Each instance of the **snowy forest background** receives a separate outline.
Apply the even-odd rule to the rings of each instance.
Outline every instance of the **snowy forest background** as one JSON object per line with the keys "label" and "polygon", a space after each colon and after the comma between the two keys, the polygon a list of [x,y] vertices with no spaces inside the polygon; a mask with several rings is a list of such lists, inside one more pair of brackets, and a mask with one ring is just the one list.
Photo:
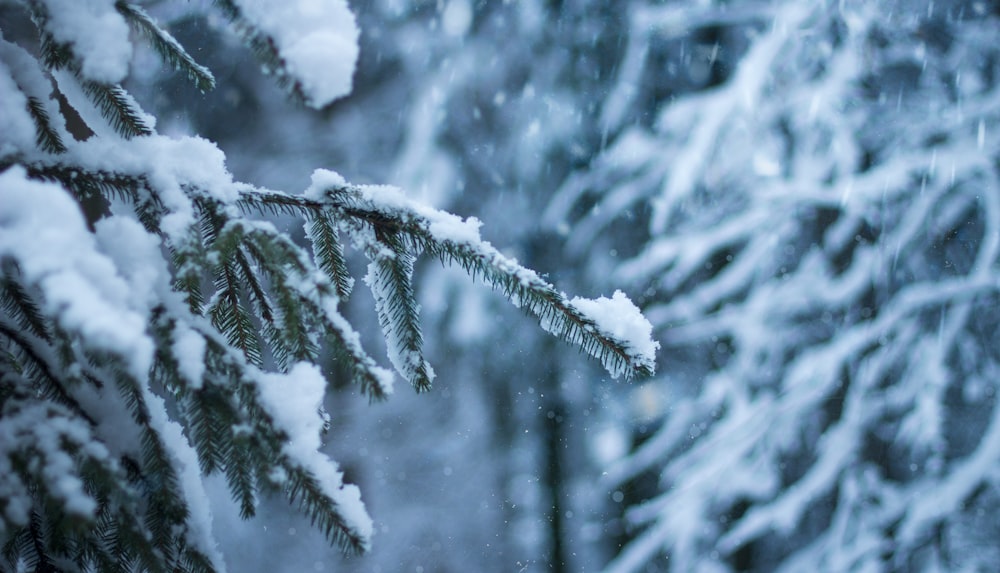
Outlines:
{"label": "snowy forest background", "polygon": [[[217,88],[204,94],[161,67],[151,51],[137,51],[127,86],[167,135],[197,133],[219,144],[236,179],[279,189],[304,189],[314,167],[331,168],[357,183],[390,183],[432,206],[483,220],[484,238],[569,292],[608,296],[620,288],[645,312],[661,345],[656,376],[625,383],[608,374],[453,269],[427,265],[416,270],[427,355],[439,373],[433,392],[418,395],[401,388],[389,401],[373,404],[348,385],[327,399],[332,419],[326,448],[360,489],[376,529],[371,554],[343,557],[280,500],[262,509],[260,518],[242,522],[221,478],[209,480],[215,531],[231,571],[974,571],[992,571],[1000,561],[1000,409],[1000,337],[1000,2],[885,0],[473,1],[374,0],[350,3],[362,35],[352,94],[319,112],[290,104],[208,2],[142,2],[217,79]],[[374,316],[360,310],[350,320],[372,332],[368,348],[381,344]]]}

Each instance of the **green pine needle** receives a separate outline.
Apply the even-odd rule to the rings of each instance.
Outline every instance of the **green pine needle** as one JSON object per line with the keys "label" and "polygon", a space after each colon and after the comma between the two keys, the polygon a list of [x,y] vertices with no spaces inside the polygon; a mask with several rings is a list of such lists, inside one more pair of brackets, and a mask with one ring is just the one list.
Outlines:
{"label": "green pine needle", "polygon": [[115,5],[117,10],[126,20],[134,30],[142,34],[165,63],[177,70],[184,72],[197,88],[203,92],[214,89],[216,80],[209,69],[197,63],[171,35],[160,27],[147,12],[140,7],[123,0],[118,0]]}
{"label": "green pine needle", "polygon": [[152,127],[148,125],[143,113],[124,89],[117,85],[106,84],[85,79],[81,79],[81,85],[84,91],[116,132],[126,139],[130,139],[134,137],[154,134]]}
{"label": "green pine needle", "polygon": [[286,462],[285,468],[288,473],[286,494],[291,504],[296,504],[309,517],[311,522],[330,542],[338,544],[345,552],[362,553],[367,550],[367,543],[363,536],[349,527],[338,510],[336,503],[325,494],[316,478],[306,471]]}
{"label": "green pine needle", "polygon": [[311,219],[308,224],[309,235],[312,243],[314,256],[320,269],[324,272],[334,286],[338,297],[345,300],[349,297],[353,284],[353,280],[350,276],[346,264],[343,247],[339,239],[337,231],[333,223],[326,214],[319,214]]}
{"label": "green pine needle", "polygon": [[229,343],[241,350],[248,361],[259,368],[263,363],[262,350],[256,328],[242,300],[237,272],[232,262],[225,262],[218,268],[215,283],[217,294],[215,301],[208,309],[208,314],[216,328],[225,335]]}
{"label": "green pine needle", "polygon": [[397,234],[386,231],[377,233],[379,243],[390,251],[391,255],[380,251],[367,253],[373,262],[370,275],[380,325],[387,340],[400,347],[396,349],[403,364],[397,364],[398,371],[420,392],[430,390],[433,375],[423,356],[423,341],[419,317],[419,309],[412,283],[414,255],[405,248]]}
{"label": "green pine needle", "polygon": [[[48,31],[42,31],[40,41],[40,48],[42,59],[47,67],[53,70],[67,69],[75,75],[84,92],[96,106],[102,115],[121,136],[127,139],[137,136],[153,134],[152,127],[148,125],[143,114],[129,94],[120,86],[97,82],[83,77],[80,71],[80,58],[73,53],[71,45],[56,41]],[[35,9],[36,19],[44,23],[46,19],[40,3],[31,3]]]}
{"label": "green pine needle", "polygon": [[64,144],[60,135],[52,126],[50,118],[44,104],[36,97],[28,96],[28,110],[36,126],[36,144],[42,149],[47,152],[55,154],[60,154],[65,153],[67,149]]}
{"label": "green pine needle", "polygon": [[12,260],[3,264],[0,273],[0,309],[13,318],[21,329],[32,334],[48,344],[52,339],[51,330],[40,308],[22,285],[15,277],[19,272]]}

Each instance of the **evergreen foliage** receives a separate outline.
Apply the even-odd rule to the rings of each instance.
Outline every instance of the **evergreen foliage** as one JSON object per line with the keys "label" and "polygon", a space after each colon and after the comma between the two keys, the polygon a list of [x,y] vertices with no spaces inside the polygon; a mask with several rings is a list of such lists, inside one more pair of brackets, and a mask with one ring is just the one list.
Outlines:
{"label": "evergreen foliage", "polygon": [[[370,260],[366,282],[375,294],[376,310],[396,370],[420,391],[429,389],[434,373],[422,354],[422,334],[412,278],[415,259],[424,252],[446,265],[457,264],[539,318],[546,330],[596,356],[614,376],[652,373],[653,357],[585,312],[547,282],[480,239],[476,222],[416,205],[396,190],[351,185],[329,172],[318,171],[305,196],[261,189],[232,181],[215,146],[198,138],[169,139],[157,134],[152,120],[120,85],[125,77],[93,52],[133,33],[202,90],[212,89],[214,78],[141,8],[123,0],[108,4],[100,15],[108,29],[72,30],[56,18],[74,2],[39,0],[1,7],[28,13],[37,30],[35,40],[20,30],[12,42],[0,37],[0,125],[8,126],[0,137],[0,535],[5,571],[220,571],[225,565],[212,540],[201,476],[221,472],[244,519],[254,516],[260,494],[280,493],[307,515],[328,540],[348,551],[364,551],[370,544],[371,524],[354,486],[343,484],[335,463],[318,453],[323,389],[335,375],[318,367],[321,355],[332,350],[368,398],[382,400],[392,391],[392,375],[364,351],[359,334],[339,310],[354,286],[346,262],[348,250]],[[219,6],[278,81],[306,100],[271,37],[243,15],[237,2],[219,1]],[[265,220],[272,214],[294,215],[306,223],[306,248]]]}

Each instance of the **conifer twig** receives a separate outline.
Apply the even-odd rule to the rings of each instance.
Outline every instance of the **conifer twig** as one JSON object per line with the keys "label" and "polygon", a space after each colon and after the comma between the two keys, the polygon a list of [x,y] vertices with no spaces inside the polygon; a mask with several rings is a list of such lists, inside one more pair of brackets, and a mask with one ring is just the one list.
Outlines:
{"label": "conifer twig", "polygon": [[124,0],[118,0],[115,5],[118,11],[134,29],[142,34],[164,61],[175,69],[184,72],[197,88],[203,92],[215,89],[215,78],[209,69],[197,63],[171,35],[159,26],[147,12],[140,7]]}
{"label": "conifer twig", "polygon": [[622,375],[627,379],[634,375],[652,375],[654,368],[653,357],[641,355],[629,348],[627,343],[601,330],[593,320],[573,306],[566,296],[531,270],[504,256],[487,242],[481,240],[469,241],[437,236],[432,231],[432,222],[424,215],[401,205],[384,206],[366,197],[358,187],[344,186],[326,190],[322,200],[285,194],[273,191],[246,191],[241,194],[241,205],[246,208],[311,216],[332,210],[338,214],[338,220],[349,220],[360,223],[383,234],[396,233],[411,252],[425,251],[446,263],[457,263],[475,278],[480,277],[507,297],[514,304],[536,315],[545,329],[575,345],[599,360],[612,375]]}

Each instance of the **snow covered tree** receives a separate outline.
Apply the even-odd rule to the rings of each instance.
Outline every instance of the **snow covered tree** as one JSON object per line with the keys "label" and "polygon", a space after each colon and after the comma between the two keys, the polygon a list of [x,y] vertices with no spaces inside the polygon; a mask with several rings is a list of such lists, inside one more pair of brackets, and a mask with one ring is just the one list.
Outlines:
{"label": "snow covered tree", "polygon": [[[593,570],[610,558],[609,570],[846,570],[990,569],[997,558],[996,495],[996,228],[997,96],[996,3],[971,1],[787,2],[527,0],[512,3],[418,0],[383,0],[357,4],[367,43],[360,57],[370,74],[353,97],[337,102],[322,125],[306,112],[276,114],[276,98],[252,100],[263,111],[254,125],[234,132],[219,106],[202,112],[190,124],[227,140],[228,165],[245,180],[275,182],[329,161],[355,181],[390,180],[452,211],[483,213],[487,229],[503,229],[501,249],[544,269],[568,290],[599,293],[626,284],[652,320],[670,366],[665,374],[640,387],[607,385],[598,371],[577,370],[572,356],[553,357],[546,338],[494,317],[499,300],[467,286],[460,274],[431,263],[413,276],[421,299],[428,352],[446,343],[452,373],[475,381],[484,410],[458,413],[406,440],[380,434],[382,419],[357,415],[349,432],[373,452],[378,445],[418,460],[409,443],[439,444],[460,427],[454,418],[481,414],[506,435],[470,457],[498,476],[488,489],[452,497],[493,504],[494,525],[467,515],[428,523],[423,508],[401,504],[417,485],[414,468],[376,512],[410,518],[386,521],[404,543],[385,549],[383,571],[421,562],[431,570],[460,570],[461,559],[479,558],[491,570]],[[582,436],[596,437],[608,472],[601,481],[571,450]],[[458,551],[444,540],[457,530],[489,540],[502,555]],[[259,89],[238,85],[213,96],[248,106]],[[603,495],[623,515],[600,524],[590,512]],[[211,12],[199,2],[174,9],[155,2],[151,10]],[[185,44],[200,58],[215,56],[211,43]],[[562,473],[545,465],[556,449],[564,456]],[[376,115],[399,130],[370,130],[372,114]],[[469,316],[489,316],[492,332],[470,324]],[[174,132],[169,106],[159,117],[162,131]],[[623,430],[632,434],[634,451],[621,456]],[[336,455],[354,471],[367,459]],[[524,351],[495,351],[517,337]],[[398,398],[383,406],[406,420]],[[514,365],[531,373],[530,381],[510,376]],[[344,569],[373,570],[367,562],[346,562]],[[436,557],[426,541],[446,544]]]}
{"label": "snow covered tree", "polygon": [[[146,42],[168,65],[183,71],[200,90],[212,89],[215,80],[140,5],[122,0],[18,0],[0,2],[0,475],[0,552],[11,571],[222,571],[226,566],[214,543],[203,479],[221,473],[244,519],[254,515],[260,494],[279,492],[301,509],[330,541],[355,552],[369,548],[373,527],[355,486],[345,483],[338,465],[318,451],[328,417],[321,404],[328,385],[347,374],[370,399],[380,400],[392,392],[393,374],[370,357],[340,307],[354,288],[348,257],[361,257],[392,366],[419,391],[429,390],[435,373],[425,359],[413,273],[418,255],[456,266],[502,292],[513,304],[538,317],[543,328],[597,358],[613,377],[652,373],[656,344],[650,340],[650,325],[627,298],[572,299],[480,238],[478,222],[422,206],[392,187],[351,185],[335,172],[317,169],[306,192],[293,194],[233,181],[221,150],[204,138],[160,136],[154,120],[121,85],[128,75],[134,40]],[[349,93],[357,54],[357,27],[344,2],[218,0],[214,4],[291,98],[318,109]],[[268,215],[294,216],[304,223],[303,237],[278,229]],[[339,357],[332,365],[320,365],[326,351]]]}
{"label": "snow covered tree", "polygon": [[[901,0],[872,2],[633,2],[614,85],[602,102],[601,122],[609,147],[566,181],[551,201],[544,221],[565,232],[568,249],[583,254],[641,249],[601,273],[642,292],[670,369],[634,396],[650,415],[633,425],[634,451],[611,462],[604,482],[625,505],[621,553],[607,565],[607,571],[898,571],[993,570],[1000,555],[996,523],[1000,459],[997,330],[1000,295],[1000,59],[996,39],[1000,13],[995,2]],[[613,230],[623,220],[642,221],[629,236]]]}

